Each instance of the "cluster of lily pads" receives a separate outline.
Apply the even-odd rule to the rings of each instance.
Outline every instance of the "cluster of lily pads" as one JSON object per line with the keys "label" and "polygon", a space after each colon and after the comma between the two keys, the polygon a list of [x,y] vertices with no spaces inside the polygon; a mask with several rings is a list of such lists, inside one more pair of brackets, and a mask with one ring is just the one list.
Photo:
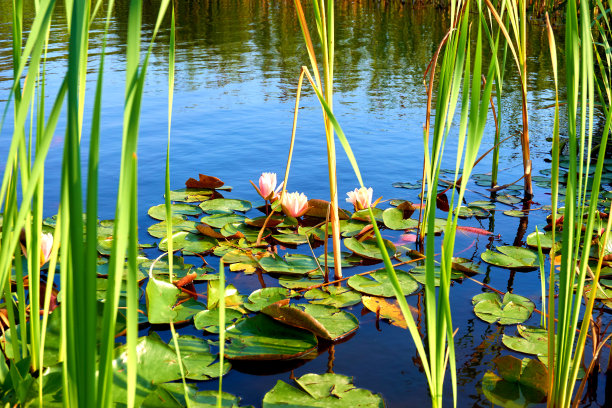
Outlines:
{"label": "cluster of lily pads", "polygon": [[[255,206],[248,201],[223,197],[232,190],[217,178],[204,175],[186,182],[186,187],[171,192],[173,258],[172,283],[167,257],[149,258],[145,251],[156,248],[165,253],[168,249],[166,209],[164,203],[151,207],[147,213],[158,222],[148,227],[148,233],[159,241],[155,244],[140,244],[139,275],[143,293],[139,316],[141,324],[165,325],[171,323],[192,324],[203,336],[179,335],[178,340],[186,378],[195,382],[217,378],[220,370],[217,352],[219,327],[219,300],[224,296],[226,305],[225,322],[226,334],[224,374],[231,370],[232,361],[308,359],[323,345],[351,337],[359,327],[359,320],[347,308],[359,304],[395,326],[406,328],[406,323],[393,297],[394,291],[384,269],[355,274],[340,282],[326,282],[326,270],[334,265],[334,254],[320,251],[331,233],[328,223],[328,201],[309,199],[299,193],[286,194],[272,173],[264,173],[256,189],[265,202]],[[542,401],[546,392],[536,382],[546,375],[547,351],[546,330],[522,325],[536,309],[532,301],[516,294],[487,292],[474,296],[472,303],[476,316],[489,324],[518,325],[518,336],[503,335],[502,343],[511,350],[536,356],[540,361],[505,356],[495,361],[498,375],[490,371],[483,378],[483,391],[491,401],[502,405],[521,398],[533,402]],[[372,203],[372,189],[357,189],[347,194],[354,211],[340,210],[340,230],[345,250],[340,255],[343,268],[377,264],[382,257],[373,235],[368,207],[373,207],[374,220],[382,229],[399,231],[400,241],[383,240],[389,255],[402,266],[395,269],[405,295],[416,293],[425,281],[425,269],[420,260],[423,255],[410,246],[420,225],[416,216],[419,205],[405,200],[390,200],[387,209],[375,208],[379,201]],[[181,384],[175,382],[181,377],[173,342],[167,343],[155,333],[139,338],[137,404],[156,407],[160,401],[170,401],[167,406],[185,406],[185,398]],[[336,374],[308,374],[296,380],[295,387],[280,381],[263,398],[263,407],[270,407],[298,401],[304,406],[355,406],[355,400],[365,407],[385,406],[382,397],[354,387],[351,378]],[[59,309],[50,315],[45,348],[44,392],[49,401],[61,401],[60,328]],[[537,251],[523,247],[499,246],[481,253],[481,259],[491,265],[514,270],[533,270],[539,267]],[[248,295],[241,294],[232,283],[221,289],[211,256],[218,257],[234,273],[269,275],[277,285],[266,284]],[[487,218],[499,205],[512,207],[503,214],[525,217],[526,213],[513,207],[521,201],[516,187],[491,199],[471,202],[460,209],[460,218]],[[106,298],[108,258],[113,240],[113,220],[98,222],[98,302]],[[479,273],[479,266],[470,259],[453,258],[452,280],[460,280]],[[550,232],[538,232],[527,235],[526,246],[548,250],[560,242],[552,242]],[[215,406],[216,391],[198,391],[191,383],[188,397],[200,406]],[[612,268],[605,268],[597,291],[605,305],[612,296]],[[117,390],[125,381],[125,346],[117,346],[115,361]],[[4,353],[11,358],[13,349],[4,346],[13,334],[10,327],[3,337]],[[490,231],[468,226],[458,226],[468,233],[491,235]],[[230,406],[238,406],[239,398],[224,393],[224,401]],[[55,216],[44,221],[44,229],[47,233],[55,229]],[[435,218],[436,234],[443,232],[446,218]],[[50,309],[61,308],[61,293],[56,292]],[[125,330],[125,316],[118,316],[117,335]],[[48,257],[49,235],[44,235],[42,257]],[[200,267],[187,263],[185,257],[202,260]],[[116,402],[125,403],[124,390],[115,395]],[[476,183],[487,183],[486,175],[475,175]],[[31,398],[37,397],[37,382],[32,381]],[[419,184],[396,183],[396,187],[413,188]],[[498,391],[513,388],[512,398]],[[444,199],[439,199],[438,207],[444,212]]]}

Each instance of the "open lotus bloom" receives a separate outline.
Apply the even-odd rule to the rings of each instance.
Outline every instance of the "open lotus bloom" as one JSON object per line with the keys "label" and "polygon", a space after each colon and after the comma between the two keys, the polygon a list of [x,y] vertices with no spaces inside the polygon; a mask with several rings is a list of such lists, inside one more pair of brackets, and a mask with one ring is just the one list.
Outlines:
{"label": "open lotus bloom", "polygon": [[278,194],[281,190],[283,186],[283,181],[276,187],[277,179],[276,173],[269,173],[265,172],[260,176],[259,181],[259,188],[255,187],[259,194],[266,200],[274,201],[278,198]]}
{"label": "open lotus bloom", "polygon": [[302,216],[309,208],[308,204],[308,200],[306,195],[302,193],[295,192],[293,193],[285,193],[282,199],[282,207],[285,214],[292,217],[297,218]]}
{"label": "open lotus bloom", "polygon": [[40,246],[41,244],[40,262],[40,266],[44,265],[49,259],[51,255],[51,251],[53,246],[53,235],[50,233],[44,233],[41,235],[41,239]]}
{"label": "open lotus bloom", "polygon": [[373,189],[369,188],[361,187],[360,189],[356,189],[347,193],[348,197],[345,201],[352,203],[356,211],[357,210],[362,210],[371,207],[372,203]]}

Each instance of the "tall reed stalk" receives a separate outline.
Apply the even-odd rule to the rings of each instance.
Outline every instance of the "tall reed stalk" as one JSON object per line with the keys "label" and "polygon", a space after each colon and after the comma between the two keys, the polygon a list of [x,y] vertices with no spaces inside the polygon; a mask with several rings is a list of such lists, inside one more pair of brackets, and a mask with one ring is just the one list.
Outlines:
{"label": "tall reed stalk", "polygon": [[[323,97],[331,112],[333,112],[334,59],[335,40],[334,17],[334,2],[329,0],[313,0],[312,5],[315,17],[317,31],[323,56],[323,64],[321,69],[318,64],[315,51],[303,8],[300,0],[294,0],[298,18],[307,49],[312,71],[315,81],[311,83]],[[338,212],[338,200],[336,166],[336,159],[334,129],[327,112],[323,109],[324,125],[326,137],[328,170],[330,194],[330,220],[332,228],[332,241],[334,257],[334,272],[336,280],[342,278],[339,217]],[[321,79],[320,68],[323,74],[323,82]]]}

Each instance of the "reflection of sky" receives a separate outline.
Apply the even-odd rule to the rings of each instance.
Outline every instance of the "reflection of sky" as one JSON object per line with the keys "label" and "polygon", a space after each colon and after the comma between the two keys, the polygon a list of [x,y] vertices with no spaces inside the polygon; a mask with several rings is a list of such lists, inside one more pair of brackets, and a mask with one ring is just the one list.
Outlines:
{"label": "reflection of sky", "polygon": [[[254,179],[264,170],[283,173],[291,130],[296,85],[300,65],[307,63],[298,26],[291,9],[285,5],[269,6],[254,5],[247,11],[218,6],[178,10],[176,83],[173,115],[172,166],[173,187],[179,187],[185,179],[200,172],[221,177],[245,198],[255,198],[247,179]],[[407,192],[391,188],[394,181],[411,181],[419,178],[422,162],[422,132],[426,101],[422,75],[444,25],[439,13],[419,11],[402,15],[378,9],[367,11],[340,6],[337,15],[337,54],[335,110],[357,158],[366,183],[386,197],[405,196]],[[167,31],[162,31],[151,60],[142,109],[140,145],[140,196],[146,206],[161,200],[165,154],[167,98]],[[124,63],[123,50],[125,14],[120,3],[111,26],[105,76],[100,171],[102,199],[108,201],[101,209],[102,216],[112,216],[122,121]],[[320,108],[306,85],[299,116],[296,144],[289,187],[317,197],[326,196],[327,165]],[[47,69],[50,96],[65,67],[64,25],[58,21],[51,36],[50,59]],[[520,128],[520,96],[509,59],[504,114],[507,119],[502,131],[516,133]],[[546,48],[540,50],[541,27],[532,26],[536,40],[529,44],[537,57],[529,61],[534,65],[533,81],[536,86],[550,86]],[[547,154],[540,142],[549,132],[551,110],[531,109],[534,155]],[[10,74],[10,22],[4,22],[0,27],[1,92],[5,100]],[[103,25],[101,19],[92,26],[89,95],[93,95]],[[352,189],[357,181],[338,143],[338,176],[340,193]],[[58,180],[62,137],[61,123],[48,162],[48,181]],[[508,165],[520,155],[518,139],[508,141],[502,156],[501,167],[512,167],[509,179],[519,174],[519,167]],[[536,91],[529,95],[533,107],[553,100],[550,91]],[[153,15],[145,15],[143,32],[149,36]],[[49,191],[48,203],[50,212],[57,200],[57,192]],[[490,146],[493,137],[489,131],[482,146]],[[89,130],[86,119],[84,129],[85,153]],[[476,172],[485,172],[489,163],[485,159]],[[447,153],[448,168],[455,162],[452,153]],[[452,138],[447,144],[451,151],[455,145]],[[8,121],[2,135],[7,138]]]}

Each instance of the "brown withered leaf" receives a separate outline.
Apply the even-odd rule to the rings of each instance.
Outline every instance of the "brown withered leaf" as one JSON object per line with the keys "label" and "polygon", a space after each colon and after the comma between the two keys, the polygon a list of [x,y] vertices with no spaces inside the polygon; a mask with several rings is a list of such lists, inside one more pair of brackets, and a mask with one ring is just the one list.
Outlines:
{"label": "brown withered leaf", "polygon": [[[367,309],[375,313],[381,317],[390,320],[391,324],[406,329],[407,325],[406,321],[397,302],[398,301],[391,301],[381,297],[362,295],[362,302]],[[410,305],[409,307],[414,318],[418,314],[417,309]]]}
{"label": "brown withered leaf", "polygon": [[199,174],[199,180],[192,178],[188,179],[185,184],[187,188],[205,188],[214,189],[222,187],[225,183],[218,178],[201,174]]}
{"label": "brown withered leaf", "polygon": [[[325,219],[327,216],[329,202],[325,200],[315,199],[310,199],[308,202],[309,210],[304,214],[307,216]],[[343,210],[339,208],[338,214],[340,220],[347,220],[351,217]]]}
{"label": "brown withered leaf", "polygon": [[216,230],[205,224],[199,224],[195,227],[201,234],[217,239],[223,239],[221,240],[230,239],[244,238],[244,236],[239,230],[234,234],[230,236],[225,236],[218,232]]}
{"label": "brown withered leaf", "polygon": [[410,218],[416,209],[412,202],[408,201],[403,202],[397,206],[397,209],[401,210],[403,213],[403,218],[406,219]]}

